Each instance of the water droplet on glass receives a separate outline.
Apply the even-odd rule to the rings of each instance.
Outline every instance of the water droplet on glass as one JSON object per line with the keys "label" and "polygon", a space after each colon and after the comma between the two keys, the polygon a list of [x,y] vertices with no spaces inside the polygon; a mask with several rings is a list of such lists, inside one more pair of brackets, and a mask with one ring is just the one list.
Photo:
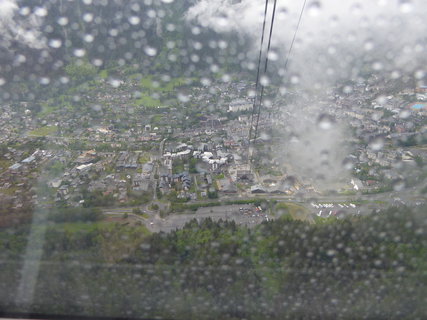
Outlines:
{"label": "water droplet on glass", "polygon": [[23,16],[25,16],[29,15],[31,11],[29,7],[23,7],[19,9],[19,14]]}
{"label": "water droplet on glass", "polygon": [[374,47],[374,42],[371,40],[369,40],[365,42],[364,45],[364,49],[367,51],[371,51]]}
{"label": "water droplet on glass", "polygon": [[300,142],[300,140],[296,135],[292,135],[290,139],[290,142],[296,144]]}
{"label": "water droplet on glass", "polygon": [[283,188],[285,189],[289,189],[293,187],[295,186],[293,185],[295,185],[297,181],[296,180],[293,176],[289,176],[287,177],[286,177],[282,183]]}
{"label": "water droplet on glass", "polygon": [[76,57],[83,57],[86,53],[85,49],[79,48],[80,49],[75,49],[73,52]]}
{"label": "water droplet on glass", "polygon": [[352,5],[350,9],[350,12],[354,15],[360,15],[363,11],[363,9],[360,3],[355,3],[357,4]]}
{"label": "water droplet on glass", "polygon": [[35,7],[37,8],[34,11],[35,15],[41,17],[45,17],[47,14],[48,13],[46,8],[39,7]]}
{"label": "water droplet on glass", "polygon": [[210,68],[211,72],[215,73],[219,71],[219,67],[215,64],[211,65]]}
{"label": "water droplet on glass", "polygon": [[203,46],[201,42],[194,42],[193,45],[194,49],[196,50],[200,50],[204,47]]}
{"label": "water droplet on glass", "polygon": [[230,82],[231,80],[231,76],[228,74],[224,74],[221,78],[222,81],[225,82]]}
{"label": "water droplet on glass", "polygon": [[402,13],[408,13],[412,11],[413,9],[413,5],[411,0],[400,0],[399,3],[399,8]]}
{"label": "water droplet on glass", "polygon": [[101,105],[95,104],[97,105],[93,105],[92,108],[94,111],[98,112],[102,110],[102,109]]}
{"label": "water droplet on glass", "polygon": [[62,44],[62,41],[59,39],[50,39],[48,43],[50,47],[55,48],[60,48]]}
{"label": "water droplet on glass", "polygon": [[65,76],[61,76],[63,77],[60,77],[60,82],[63,84],[67,84],[69,82],[69,78]]}
{"label": "water droplet on glass", "polygon": [[401,191],[405,188],[405,184],[404,180],[400,179],[398,179],[393,182],[393,190],[396,191]]}
{"label": "water droplet on glass", "polygon": [[294,84],[298,84],[300,80],[300,77],[297,75],[292,75],[290,79],[291,83]]}
{"label": "water droplet on glass", "polygon": [[199,35],[201,33],[201,29],[198,27],[196,26],[192,28],[191,31],[193,35]]}
{"label": "water droplet on glass", "polygon": [[117,36],[119,32],[118,31],[118,30],[114,28],[109,30],[109,34],[113,37]]}
{"label": "water droplet on glass", "polygon": [[176,28],[174,24],[170,23],[169,22],[166,26],[166,30],[170,32],[172,32],[176,30]]}
{"label": "water droplet on glass", "polygon": [[327,250],[326,254],[329,256],[334,256],[336,253],[336,251],[332,249],[328,249],[330,250]]}
{"label": "water droplet on glass", "polygon": [[190,97],[186,94],[182,92],[178,92],[177,96],[178,100],[184,103],[188,102],[190,99]]}
{"label": "water droplet on glass", "polygon": [[171,81],[171,76],[167,74],[161,76],[161,80],[164,82],[168,82]]}
{"label": "water droplet on glass", "polygon": [[352,170],[354,167],[354,161],[352,160],[353,159],[347,158],[343,160],[342,165],[345,170]]}
{"label": "water droplet on glass", "polygon": [[384,113],[382,112],[374,112],[371,117],[373,119],[371,120],[377,121],[381,119]]}
{"label": "water droplet on glass", "polygon": [[399,113],[399,117],[403,119],[405,119],[409,118],[411,114],[409,110],[403,110]]}
{"label": "water droplet on glass", "polygon": [[398,79],[400,76],[400,72],[398,71],[393,71],[391,74],[391,78],[394,79]]}
{"label": "water droplet on glass", "polygon": [[7,81],[3,78],[0,78],[0,86],[3,86],[6,82]]}
{"label": "water droplet on glass", "polygon": [[287,19],[286,18],[288,14],[288,12],[286,8],[280,8],[277,13],[277,18],[281,20]]}
{"label": "water droplet on glass", "polygon": [[86,34],[83,39],[84,39],[85,42],[89,43],[93,42],[94,38],[94,36],[90,34]]}
{"label": "water droplet on glass", "polygon": [[15,59],[15,62],[19,64],[21,64],[25,62],[26,62],[27,58],[23,55],[22,54],[18,54]]}
{"label": "water droplet on glass", "polygon": [[103,60],[101,59],[93,59],[92,62],[92,64],[98,67],[102,66],[103,62]]}
{"label": "water droplet on glass", "polygon": [[347,85],[348,86],[344,86],[343,91],[344,93],[348,94],[352,92],[353,90],[353,88],[351,86]]}
{"label": "water droplet on glass", "polygon": [[200,81],[203,86],[209,86],[211,84],[211,80],[207,78],[202,78],[201,81]]}
{"label": "water droplet on glass", "polygon": [[334,124],[334,119],[329,115],[325,114],[321,114],[318,119],[317,122],[318,127],[323,130],[328,130],[332,128]]}
{"label": "water droplet on glass", "polygon": [[83,20],[88,23],[93,21],[93,14],[91,13],[85,13],[83,16]]}
{"label": "water droplet on glass", "polygon": [[310,16],[318,16],[320,14],[321,8],[321,3],[318,1],[312,1],[308,4],[307,9],[307,11]]}
{"label": "water droplet on glass", "polygon": [[175,46],[175,42],[171,41],[168,41],[166,44],[167,48],[169,49],[173,49]]}
{"label": "water droplet on glass", "polygon": [[198,55],[194,54],[192,54],[190,58],[192,62],[196,63],[199,62],[200,59]]}
{"label": "water droplet on glass", "polygon": [[339,20],[338,16],[335,15],[333,16],[329,19],[330,25],[332,27],[336,27],[338,24]]}
{"label": "water droplet on glass", "polygon": [[118,79],[110,78],[108,81],[109,84],[115,88],[119,87],[123,82],[122,80]]}
{"label": "water droplet on glass", "polygon": [[376,102],[380,105],[384,105],[386,103],[387,99],[388,98],[384,95],[381,95],[376,98]]}
{"label": "water droplet on glass", "polygon": [[279,86],[279,91],[281,95],[284,95],[288,93],[288,89],[286,87],[282,86],[280,88]]}
{"label": "water droplet on glass", "polygon": [[50,83],[50,79],[47,77],[41,77],[40,80],[40,84],[44,85],[48,85]]}
{"label": "water droplet on glass", "polygon": [[270,135],[266,134],[268,133],[262,132],[260,134],[260,139],[264,141],[267,141],[271,139]]}
{"label": "water droplet on glass", "polygon": [[58,17],[57,23],[62,26],[64,26],[68,24],[68,18],[66,17],[60,17],[59,19]]}
{"label": "water droplet on glass", "polygon": [[372,68],[376,71],[378,71],[382,69],[383,68],[383,64],[382,63],[377,61],[378,62],[374,62],[372,65]]}
{"label": "water droplet on glass", "polygon": [[173,54],[169,54],[171,55],[168,55],[168,60],[172,62],[178,61],[177,60],[177,55]]}
{"label": "water droplet on glass", "polygon": [[278,59],[278,54],[276,52],[272,51],[270,51],[268,55],[269,60],[273,61],[277,61]]}
{"label": "water droplet on glass", "polygon": [[155,18],[157,16],[157,12],[154,10],[148,10],[147,12],[147,16],[150,18]]}
{"label": "water droplet on glass", "polygon": [[247,95],[249,98],[254,98],[256,95],[256,91],[254,90],[248,90]]}
{"label": "water droplet on glass", "polygon": [[229,22],[228,18],[224,16],[219,16],[221,17],[217,17],[216,22],[218,26],[223,27],[227,27],[229,23]]}
{"label": "water droplet on glass", "polygon": [[419,80],[424,78],[425,74],[424,70],[419,70],[415,72],[414,75],[416,79],[420,79]]}
{"label": "water droplet on glass", "polygon": [[140,22],[140,18],[136,16],[130,16],[128,20],[130,24],[135,25],[139,24]]}
{"label": "water droplet on glass", "polygon": [[221,40],[219,41],[218,42],[218,47],[221,49],[226,49],[228,47],[228,43],[226,41],[222,40]]}
{"label": "water droplet on glass", "polygon": [[268,86],[270,82],[269,78],[267,76],[263,75],[260,79],[260,84],[264,86]]}
{"label": "water droplet on glass", "polygon": [[371,140],[368,145],[371,150],[376,151],[381,150],[384,146],[384,138],[380,137],[376,137],[372,139]]}
{"label": "water droplet on glass", "polygon": [[147,54],[149,56],[155,56],[157,53],[157,49],[153,47],[147,46],[144,49],[145,54]]}

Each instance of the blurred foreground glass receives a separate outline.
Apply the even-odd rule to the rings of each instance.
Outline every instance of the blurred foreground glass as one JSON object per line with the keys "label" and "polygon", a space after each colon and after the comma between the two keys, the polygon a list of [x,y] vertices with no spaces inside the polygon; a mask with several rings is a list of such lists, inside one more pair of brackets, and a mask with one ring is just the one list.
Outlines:
{"label": "blurred foreground glass", "polygon": [[427,142],[426,23],[423,15],[427,6],[422,0],[341,1],[178,1],[51,0],[47,1],[0,0],[0,265],[0,316],[70,316],[187,319],[254,319],[335,318],[426,319],[427,250],[426,245]]}

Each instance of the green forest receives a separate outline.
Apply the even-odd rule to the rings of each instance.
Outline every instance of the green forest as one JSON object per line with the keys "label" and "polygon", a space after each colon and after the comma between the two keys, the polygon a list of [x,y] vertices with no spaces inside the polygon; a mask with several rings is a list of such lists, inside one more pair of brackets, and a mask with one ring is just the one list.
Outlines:
{"label": "green forest", "polygon": [[[24,311],[34,313],[140,318],[195,319],[309,319],[317,318],[352,319],[423,319],[427,317],[426,299],[427,266],[425,207],[418,210],[407,208],[393,208],[362,217],[321,220],[311,223],[293,220],[289,218],[266,222],[253,228],[241,227],[230,221],[194,220],[181,229],[170,233],[149,233],[144,226],[129,226],[99,221],[87,222],[86,214],[80,215],[85,222],[71,221],[66,214],[49,222],[5,229],[0,232],[0,310],[10,312]],[[25,277],[22,273],[28,263],[37,265],[38,261],[30,261],[34,254],[27,251],[29,237],[39,240],[42,248],[41,259],[31,301],[19,302],[19,286]]]}

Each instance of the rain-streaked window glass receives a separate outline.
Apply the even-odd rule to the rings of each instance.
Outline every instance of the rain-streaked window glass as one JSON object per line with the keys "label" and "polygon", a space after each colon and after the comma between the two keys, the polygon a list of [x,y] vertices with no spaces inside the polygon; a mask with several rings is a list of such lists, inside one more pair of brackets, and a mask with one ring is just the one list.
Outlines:
{"label": "rain-streaked window glass", "polygon": [[427,25],[425,0],[41,0],[0,0],[0,316],[71,316],[166,319],[427,319]]}

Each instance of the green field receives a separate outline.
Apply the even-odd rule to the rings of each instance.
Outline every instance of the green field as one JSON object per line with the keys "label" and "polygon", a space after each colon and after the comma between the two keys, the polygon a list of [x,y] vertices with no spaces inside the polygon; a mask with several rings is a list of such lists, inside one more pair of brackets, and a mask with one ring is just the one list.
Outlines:
{"label": "green field", "polygon": [[304,207],[300,205],[294,203],[288,202],[281,202],[276,205],[275,210],[276,212],[280,213],[279,219],[281,217],[290,217],[295,220],[309,221],[308,210]]}
{"label": "green field", "polygon": [[109,74],[108,70],[104,70],[106,69],[103,70],[99,72],[99,77],[103,79],[107,79]]}
{"label": "green field", "polygon": [[12,187],[5,189],[1,189],[0,193],[7,194],[5,195],[13,196],[18,189],[19,191],[19,188],[15,186],[12,186]]}
{"label": "green field", "polygon": [[13,163],[12,161],[5,159],[0,159],[0,172],[1,172],[9,168]]}
{"label": "green field", "polygon": [[142,88],[161,92],[171,92],[177,87],[186,85],[189,81],[191,81],[195,80],[195,78],[191,78],[189,79],[180,77],[178,78],[174,78],[170,80],[165,82],[163,81],[159,81],[155,80],[152,76],[144,76],[140,81]]}
{"label": "green field", "polygon": [[144,164],[148,162],[149,162],[150,158],[150,154],[147,153],[143,153],[143,155],[142,153],[138,159],[138,163],[140,164]]}
{"label": "green field", "polygon": [[38,128],[31,131],[29,133],[30,136],[34,136],[43,137],[57,132],[57,127],[53,126],[47,126],[39,128]]}
{"label": "green field", "polygon": [[47,104],[42,104],[42,111],[37,115],[41,118],[42,118],[52,113],[57,110],[57,108],[51,105]]}
{"label": "green field", "polygon": [[138,106],[141,105],[145,107],[156,107],[161,105],[161,104],[160,100],[156,99],[155,99],[149,95],[147,95],[143,94],[142,96],[136,99],[135,98],[134,105]]}
{"label": "green field", "polygon": [[152,117],[150,123],[151,121],[151,124],[155,126],[156,125],[160,125],[162,121],[163,117],[163,115],[156,115]]}

